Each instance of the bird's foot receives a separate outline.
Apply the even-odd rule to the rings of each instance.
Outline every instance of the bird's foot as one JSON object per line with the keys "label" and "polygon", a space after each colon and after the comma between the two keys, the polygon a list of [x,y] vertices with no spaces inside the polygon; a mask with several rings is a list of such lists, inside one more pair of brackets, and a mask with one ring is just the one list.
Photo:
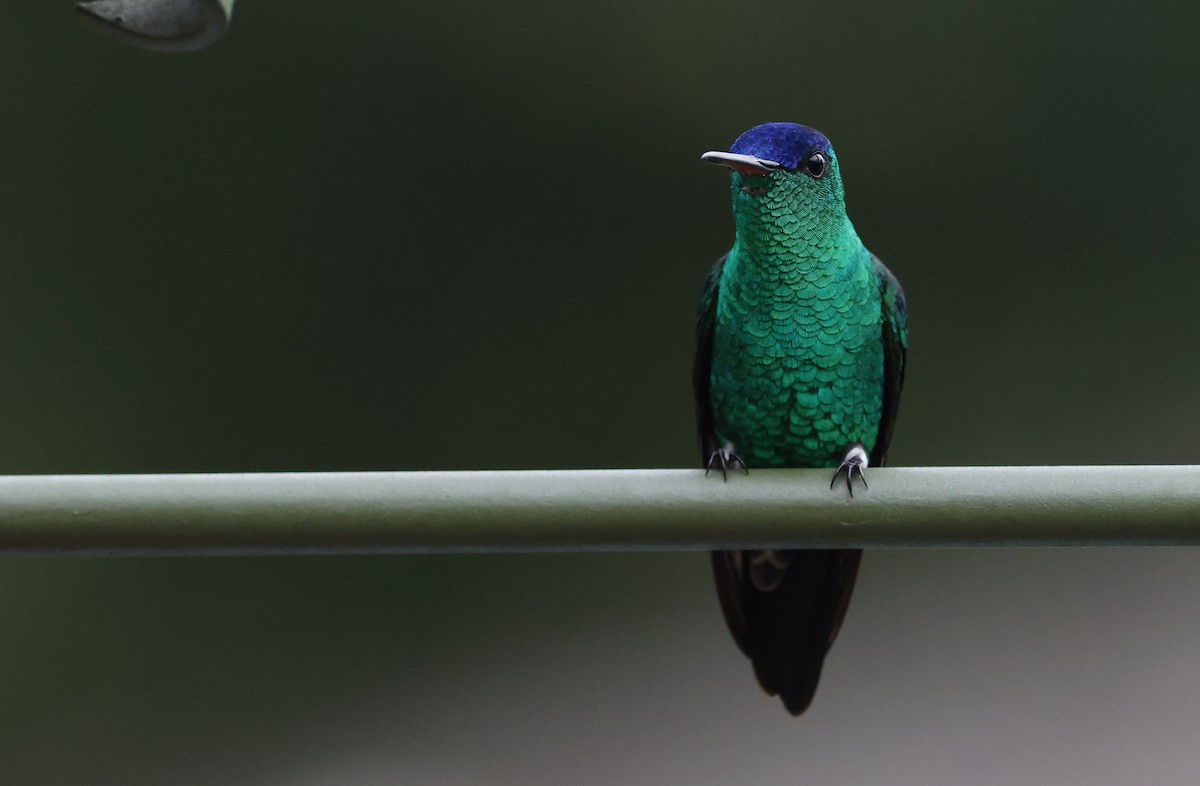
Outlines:
{"label": "bird's foot", "polygon": [[715,450],[710,454],[706,463],[706,477],[713,469],[719,469],[726,481],[729,468],[740,469],[748,475],[748,469],[741,457],[736,454],[734,444],[727,442],[724,446]]}
{"label": "bird's foot", "polygon": [[850,496],[853,497],[853,481],[856,474],[862,481],[864,488],[869,488],[866,481],[865,470],[868,465],[868,456],[862,445],[854,444],[846,453],[831,479],[830,488],[832,489],[840,475],[845,472],[846,483]]}

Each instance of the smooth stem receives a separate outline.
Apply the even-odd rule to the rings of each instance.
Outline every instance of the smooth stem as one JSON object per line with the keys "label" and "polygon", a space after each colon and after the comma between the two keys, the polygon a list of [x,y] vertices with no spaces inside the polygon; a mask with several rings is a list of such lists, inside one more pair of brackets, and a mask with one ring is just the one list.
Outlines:
{"label": "smooth stem", "polygon": [[757,470],[748,475],[732,472],[727,480],[694,470],[527,471],[29,476],[0,477],[0,552],[82,554],[194,554],[655,550],[699,550],[745,546],[836,546],[897,547],[1063,545],[1200,544],[1200,466],[1014,467],[880,468],[868,470],[869,491],[858,484],[852,499],[841,482],[831,491],[828,470]]}

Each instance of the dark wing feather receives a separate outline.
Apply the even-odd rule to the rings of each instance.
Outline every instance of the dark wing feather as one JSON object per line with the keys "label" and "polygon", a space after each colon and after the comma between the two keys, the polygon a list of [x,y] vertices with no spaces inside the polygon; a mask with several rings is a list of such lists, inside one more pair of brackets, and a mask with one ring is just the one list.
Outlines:
{"label": "dark wing feather", "polygon": [[884,358],[884,391],[882,412],[878,436],[870,460],[871,466],[881,466],[885,464],[899,405],[905,372],[908,339],[906,298],[898,280],[878,258],[874,258],[876,273],[880,283]]}
{"label": "dark wing feather", "polygon": [[718,259],[703,282],[696,332],[696,349],[693,366],[693,385],[696,407],[697,429],[702,466],[706,464],[710,455],[717,447],[710,391],[713,341],[716,318],[716,309],[720,280],[728,254],[724,254]]}

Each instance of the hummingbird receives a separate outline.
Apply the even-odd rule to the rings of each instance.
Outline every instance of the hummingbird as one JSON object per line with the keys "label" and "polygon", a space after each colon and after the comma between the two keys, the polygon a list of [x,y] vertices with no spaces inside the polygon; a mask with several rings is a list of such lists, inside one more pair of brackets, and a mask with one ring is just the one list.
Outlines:
{"label": "hummingbird", "polygon": [[[693,378],[702,466],[726,476],[729,470],[781,467],[832,468],[831,490],[841,477],[851,497],[857,480],[866,489],[866,468],[885,463],[904,379],[908,339],[906,299],[897,278],[862,243],[846,213],[840,163],[827,136],[796,123],[773,122],[751,128],[736,139],[728,151],[705,152],[701,160],[730,169],[735,236],[732,248],[720,258],[705,279],[700,303]],[[779,696],[788,711],[798,716],[811,705],[824,661],[846,614],[863,552],[857,549],[767,549],[712,552],[712,561],[720,603],[727,625],[767,694]]]}

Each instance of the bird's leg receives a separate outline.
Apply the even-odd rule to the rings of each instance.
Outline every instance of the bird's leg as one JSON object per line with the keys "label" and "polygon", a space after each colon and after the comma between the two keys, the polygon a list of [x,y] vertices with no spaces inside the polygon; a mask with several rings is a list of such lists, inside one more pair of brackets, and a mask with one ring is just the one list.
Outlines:
{"label": "bird's leg", "polygon": [[846,483],[850,496],[853,497],[853,481],[856,473],[862,481],[864,488],[868,488],[865,475],[865,470],[869,464],[867,453],[861,444],[856,443],[848,449],[834,474],[830,484],[831,490],[843,471],[845,471]]}
{"label": "bird's leg", "polygon": [[730,468],[740,468],[748,475],[748,469],[741,457],[736,454],[736,446],[731,442],[726,442],[723,446],[711,452],[706,463],[706,477],[711,470],[719,468],[722,473],[723,479],[727,481],[727,473]]}

